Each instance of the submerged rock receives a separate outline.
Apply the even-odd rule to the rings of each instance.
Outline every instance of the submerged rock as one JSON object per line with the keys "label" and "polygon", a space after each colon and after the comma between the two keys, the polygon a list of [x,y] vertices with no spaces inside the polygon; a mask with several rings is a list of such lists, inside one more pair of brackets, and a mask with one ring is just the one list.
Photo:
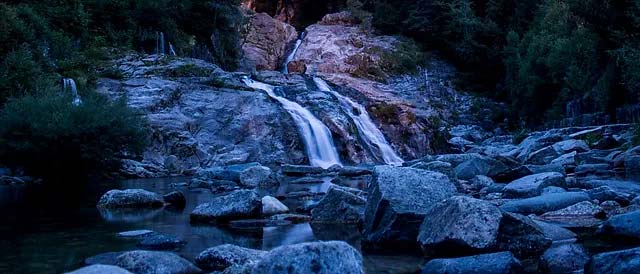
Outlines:
{"label": "submerged rock", "polygon": [[283,246],[276,248],[271,251],[261,260],[253,266],[251,274],[305,274],[309,273],[322,274],[333,274],[337,273],[346,274],[365,274],[362,265],[362,257],[359,252],[345,242],[335,241],[329,241],[325,242],[314,242]]}
{"label": "submerged rock", "polygon": [[338,187],[331,187],[325,196],[311,212],[312,216],[312,222],[317,223],[363,223],[366,200],[363,198],[345,190],[344,188]]}
{"label": "submerged rock", "polygon": [[369,196],[366,205],[364,224],[363,241],[367,248],[377,249],[385,247],[390,249],[407,248],[417,248],[415,239],[418,235],[419,228],[426,214],[436,203],[452,196],[456,191],[455,187],[445,174],[410,168],[385,166],[377,166],[374,171],[373,180],[368,188]]}
{"label": "submerged rock", "polygon": [[254,264],[260,260],[268,252],[246,248],[230,244],[224,244],[215,247],[209,248],[200,253],[195,259],[195,263],[202,269],[206,271],[222,271],[232,266],[239,265]]}
{"label": "submerged rock", "polygon": [[136,250],[126,252],[116,258],[116,265],[137,274],[174,274],[178,273],[183,274],[192,274],[201,273],[202,271],[187,260],[173,253],[157,251],[147,251]]}
{"label": "submerged rock", "polygon": [[173,236],[159,233],[152,233],[142,236],[142,240],[137,244],[137,246],[144,249],[157,250],[170,250],[177,249],[187,243]]}
{"label": "submerged rock", "polygon": [[420,228],[420,232],[417,239],[421,247],[425,254],[434,256],[443,255],[449,256],[454,255],[464,255],[478,253],[484,250],[492,249],[495,246],[502,215],[500,211],[496,206],[485,201],[463,196],[455,196],[437,204],[428,211]]}
{"label": "submerged rock", "polygon": [[174,191],[167,194],[163,195],[164,201],[172,206],[176,207],[177,208],[184,208],[186,204],[186,199],[183,193],[179,191]]}
{"label": "submerged rock", "polygon": [[192,211],[190,216],[191,222],[198,223],[212,223],[227,222],[231,220],[254,218],[260,216],[261,206],[261,199],[255,191],[249,190],[238,190],[229,194],[212,199],[210,202],[199,205]]}
{"label": "submerged rock", "polygon": [[522,269],[520,261],[513,256],[510,252],[499,252],[497,253],[485,254],[473,256],[444,259],[434,259],[425,264],[422,270],[422,274],[463,274],[480,273],[503,274],[512,274],[521,273]]}
{"label": "submerged rock", "polygon": [[584,271],[588,274],[609,273],[640,273],[640,247],[636,248],[610,252],[602,253],[594,255]]}
{"label": "submerged rock", "polygon": [[162,207],[164,203],[162,196],[152,192],[141,189],[114,190],[109,191],[102,196],[98,202],[97,206],[101,208],[151,208]]}
{"label": "submerged rock", "polygon": [[94,264],[96,265],[87,266],[70,272],[66,272],[66,274],[121,274],[134,274],[122,268],[117,266],[110,265]]}

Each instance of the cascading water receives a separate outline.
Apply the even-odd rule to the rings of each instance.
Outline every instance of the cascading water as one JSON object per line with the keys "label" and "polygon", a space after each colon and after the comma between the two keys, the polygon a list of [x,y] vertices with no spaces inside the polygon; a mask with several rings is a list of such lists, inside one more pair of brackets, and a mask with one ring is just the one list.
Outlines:
{"label": "cascading water", "polygon": [[[340,94],[329,87],[329,85],[322,79],[318,77],[314,77],[313,79],[319,90],[330,93],[336,97],[340,103],[341,107],[351,118],[357,127],[360,137],[366,143],[368,147],[379,151],[384,162],[391,165],[400,165],[404,162],[403,159],[398,156],[388,143],[383,134],[372,121],[365,107],[349,98]],[[353,113],[355,109],[358,113]]]}
{"label": "cascading water", "polygon": [[82,101],[78,93],[76,84],[74,80],[70,78],[64,78],[63,81],[63,92],[66,92],[68,89],[71,93],[72,97],[72,104],[78,106],[76,105],[81,105]]}
{"label": "cascading water", "polygon": [[288,55],[283,64],[282,73],[287,74],[289,73],[288,69],[288,65],[295,57],[295,55],[303,40],[305,38],[306,32],[302,31],[300,35],[298,39],[297,39],[293,48],[290,54]]}
{"label": "cascading water", "polygon": [[304,142],[309,160],[312,166],[318,166],[326,169],[333,165],[341,165],[340,159],[336,150],[330,130],[317,118],[308,110],[297,103],[280,96],[276,95],[274,91],[275,87],[261,82],[255,81],[247,77],[243,79],[245,84],[251,87],[265,91],[271,97],[278,101],[292,117],[298,128]]}
{"label": "cascading water", "polygon": [[165,55],[165,41],[163,32],[157,32],[157,39],[156,44],[157,42],[156,49],[156,54],[159,55]]}
{"label": "cascading water", "polygon": [[169,51],[170,55],[175,56],[177,56],[176,52],[172,44],[170,42],[169,44]]}

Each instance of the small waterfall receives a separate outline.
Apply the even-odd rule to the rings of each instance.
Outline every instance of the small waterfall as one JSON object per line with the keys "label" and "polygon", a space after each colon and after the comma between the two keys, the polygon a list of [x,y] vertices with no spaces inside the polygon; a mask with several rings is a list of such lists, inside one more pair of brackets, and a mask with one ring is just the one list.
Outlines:
{"label": "small waterfall", "polygon": [[275,87],[261,82],[255,81],[247,77],[243,79],[245,84],[251,87],[265,91],[271,97],[279,102],[291,116],[296,124],[303,139],[306,149],[308,157],[312,166],[319,166],[326,169],[333,165],[341,165],[340,159],[336,150],[330,130],[317,118],[308,110],[297,103],[280,96],[276,95],[274,91]]}
{"label": "small waterfall", "polygon": [[71,93],[72,97],[72,104],[78,106],[76,105],[81,105],[82,101],[78,93],[76,84],[74,80],[70,78],[64,78],[63,81],[63,92],[66,92],[68,89]]}
{"label": "small waterfall", "polygon": [[302,31],[300,35],[298,39],[297,39],[293,48],[290,54],[288,55],[283,64],[282,73],[287,74],[289,73],[288,69],[288,65],[295,57],[295,55],[298,49],[306,35],[306,32]]}
{"label": "small waterfall", "polygon": [[357,128],[361,138],[369,148],[373,148],[380,151],[381,156],[385,163],[398,166],[404,162],[403,159],[398,156],[388,143],[383,134],[372,121],[365,107],[347,97],[342,95],[330,88],[324,80],[318,77],[314,77],[313,79],[319,90],[330,93],[336,97],[340,103],[343,110],[351,117]]}
{"label": "small waterfall", "polygon": [[157,37],[156,44],[157,42],[156,49],[156,54],[159,55],[165,55],[165,41],[163,32],[157,32]]}
{"label": "small waterfall", "polygon": [[170,55],[175,56],[177,56],[176,52],[172,44],[170,42],[169,44],[169,51]]}

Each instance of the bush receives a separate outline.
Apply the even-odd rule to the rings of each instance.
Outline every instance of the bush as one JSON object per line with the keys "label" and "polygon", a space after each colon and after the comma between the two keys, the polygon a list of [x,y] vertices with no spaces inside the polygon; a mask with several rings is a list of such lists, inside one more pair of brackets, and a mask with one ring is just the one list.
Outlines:
{"label": "bush", "polygon": [[49,178],[65,178],[86,175],[96,171],[108,171],[119,167],[119,157],[134,154],[141,153],[146,144],[146,124],[144,119],[128,108],[123,100],[113,102],[104,97],[94,93],[84,97],[81,105],[77,106],[71,105],[71,97],[51,92],[47,92],[40,96],[28,96],[10,100],[0,114],[0,162],[6,165],[25,168],[29,173]]}

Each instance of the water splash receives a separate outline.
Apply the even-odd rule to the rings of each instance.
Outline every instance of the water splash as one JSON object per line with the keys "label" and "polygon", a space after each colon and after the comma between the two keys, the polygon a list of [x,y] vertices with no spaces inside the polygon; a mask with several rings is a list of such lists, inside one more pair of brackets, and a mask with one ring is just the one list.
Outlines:
{"label": "water splash", "polygon": [[72,104],[76,106],[77,106],[83,103],[78,93],[76,84],[74,80],[70,78],[64,78],[63,81],[63,92],[70,91],[70,92],[72,96]]}
{"label": "water splash", "polygon": [[169,44],[169,51],[170,55],[175,56],[177,56],[176,52],[172,44],[170,42]]}
{"label": "water splash", "polygon": [[264,83],[253,80],[247,77],[242,80],[248,86],[265,91],[271,97],[278,101],[292,117],[298,128],[304,143],[311,166],[318,166],[326,169],[334,165],[342,165],[339,158],[330,130],[317,118],[308,110],[297,103],[277,95],[274,91],[275,87]]}
{"label": "water splash", "polygon": [[340,103],[342,109],[350,116],[357,128],[361,138],[370,149],[378,151],[382,157],[382,160],[387,164],[399,166],[404,162],[402,158],[396,154],[396,153],[386,140],[383,134],[372,121],[365,107],[349,98],[340,94],[329,87],[329,85],[322,79],[318,77],[314,77],[313,79],[319,90],[330,93],[336,97]]}
{"label": "water splash", "polygon": [[300,35],[298,39],[297,39],[293,48],[290,54],[288,55],[283,64],[282,73],[287,74],[289,73],[288,69],[288,65],[295,57],[295,55],[306,35],[306,32],[302,31]]}

